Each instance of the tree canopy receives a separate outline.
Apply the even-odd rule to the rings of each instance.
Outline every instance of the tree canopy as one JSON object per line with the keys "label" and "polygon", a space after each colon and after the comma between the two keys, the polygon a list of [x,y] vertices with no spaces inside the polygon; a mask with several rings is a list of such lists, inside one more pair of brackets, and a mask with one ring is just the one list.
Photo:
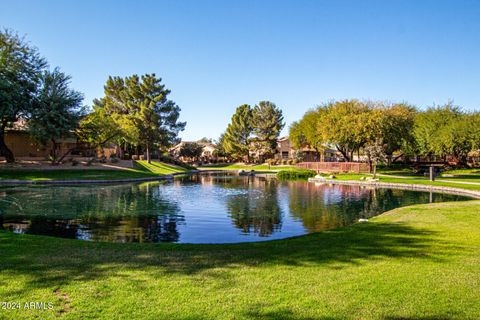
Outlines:
{"label": "tree canopy", "polygon": [[237,108],[222,138],[222,150],[234,159],[245,159],[250,163],[250,153],[254,152],[259,158],[274,155],[277,143],[277,139],[284,125],[282,112],[274,103],[267,101],[261,101],[253,108],[247,104],[242,105]]}
{"label": "tree canopy", "polygon": [[179,151],[179,156],[188,158],[195,159],[201,156],[203,150],[203,146],[198,143],[194,142],[185,142],[181,147]]}
{"label": "tree canopy", "polygon": [[253,142],[253,149],[259,157],[272,156],[275,152],[277,145],[277,140],[285,124],[283,121],[283,113],[274,103],[267,101],[262,101],[252,109],[252,129],[254,135]]}
{"label": "tree canopy", "polygon": [[[85,134],[86,139],[100,141],[88,134],[92,128],[102,127],[102,138],[121,136],[124,140],[134,145],[142,146],[146,150],[147,160],[151,162],[150,151],[154,148],[165,149],[178,142],[178,133],[185,128],[186,122],[179,122],[180,108],[172,101],[167,98],[170,92],[161,82],[161,78],[157,78],[155,74],[145,74],[140,77],[136,74],[126,78],[116,77],[109,77],[104,88],[105,97],[94,101],[93,113],[97,113],[82,122],[82,129]],[[109,116],[113,122],[103,119]]]}
{"label": "tree canopy", "polygon": [[348,161],[352,161],[354,152],[360,152],[367,144],[372,144],[381,139],[385,145],[385,151],[388,156],[412,143],[412,130],[416,111],[414,107],[404,104],[387,104],[380,102],[364,102],[353,99],[327,103],[307,112],[298,122],[293,123],[290,129],[290,135],[293,145],[298,148],[303,147],[310,147],[320,152],[328,146],[335,147],[344,157]]}
{"label": "tree canopy", "polygon": [[445,105],[432,107],[428,108],[425,112],[419,113],[415,119],[414,132],[415,139],[418,152],[423,155],[444,157],[448,155],[454,156],[460,162],[465,162],[467,156],[471,151],[478,150],[480,146],[480,117],[478,113],[467,113],[462,111],[459,107],[455,106],[450,102]]}
{"label": "tree canopy", "polygon": [[13,152],[5,145],[5,129],[9,127],[21,117],[27,118],[31,112],[38,88],[40,84],[42,73],[48,65],[45,59],[41,57],[37,49],[32,46],[17,34],[9,30],[0,31],[0,155],[5,156],[7,162],[14,162],[15,158]]}
{"label": "tree canopy", "polygon": [[245,104],[238,106],[228,125],[225,133],[223,137],[223,148],[227,154],[236,159],[249,158],[249,152],[251,139],[251,135],[253,130],[252,125],[252,110],[249,104]]}
{"label": "tree canopy", "polygon": [[31,134],[36,140],[45,145],[50,141],[52,145],[51,155],[52,159],[52,164],[56,164],[59,159],[57,152],[58,145],[57,140],[72,134],[77,127],[80,119],[84,113],[84,108],[82,105],[83,95],[69,87],[71,77],[65,74],[57,68],[51,72],[46,70],[41,77],[41,85],[30,114],[29,127]]}

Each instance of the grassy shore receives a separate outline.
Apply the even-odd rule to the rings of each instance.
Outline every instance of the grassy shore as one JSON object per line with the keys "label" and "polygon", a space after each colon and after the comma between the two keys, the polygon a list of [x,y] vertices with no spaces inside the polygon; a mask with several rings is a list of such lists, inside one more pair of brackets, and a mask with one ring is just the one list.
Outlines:
{"label": "grassy shore", "polygon": [[480,319],[480,228],[479,201],[422,205],[397,209],[371,220],[367,223],[292,239],[268,242],[232,245],[114,244],[88,242],[0,232],[0,295],[2,301],[44,301],[53,303],[54,310],[0,310],[0,318],[52,318],[61,315],[66,319],[111,318],[130,319],[386,319]]}
{"label": "grassy shore", "polygon": [[164,163],[151,161],[150,165],[147,161],[137,161],[134,168],[102,169],[79,168],[73,169],[52,169],[48,170],[30,169],[0,169],[0,181],[8,179],[27,180],[115,180],[124,179],[145,178],[174,173],[189,171],[180,167]]}
{"label": "grassy shore", "polygon": [[[468,169],[449,171],[443,173],[432,182],[426,177],[413,175],[409,170],[395,170],[385,169],[379,171],[379,175],[377,177],[380,182],[413,184],[432,185],[437,186],[461,188],[471,190],[480,190],[480,169]],[[372,177],[372,174],[337,174],[335,179],[344,180],[359,180],[363,177]],[[329,176],[329,174],[322,174],[325,176]]]}

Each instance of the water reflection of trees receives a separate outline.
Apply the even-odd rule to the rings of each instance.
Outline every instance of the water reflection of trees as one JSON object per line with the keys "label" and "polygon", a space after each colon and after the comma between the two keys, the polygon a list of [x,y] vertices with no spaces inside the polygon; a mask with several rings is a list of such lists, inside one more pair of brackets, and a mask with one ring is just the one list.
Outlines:
{"label": "water reflection of trees", "polygon": [[231,188],[248,190],[248,192],[229,197],[226,204],[228,213],[236,227],[242,230],[242,232],[248,234],[252,233],[261,236],[267,236],[271,234],[275,231],[281,229],[282,215],[282,211],[279,205],[277,192],[278,186],[276,182],[271,180],[265,180],[253,178],[246,178],[244,179],[233,179],[224,181],[224,188]]}
{"label": "water reflection of trees", "polygon": [[[64,237],[119,242],[175,242],[180,240],[179,225],[186,223],[181,207],[192,210],[200,200],[202,209],[208,209],[209,202],[217,206],[214,210],[226,210],[233,225],[244,233],[261,236],[268,236],[281,229],[283,216],[287,203],[292,217],[301,223],[310,232],[348,225],[362,217],[368,218],[396,207],[419,203],[429,203],[432,196],[432,201],[458,200],[464,197],[410,191],[386,189],[376,189],[354,186],[316,186],[312,183],[300,182],[288,182],[280,183],[274,180],[246,177],[215,175],[195,175],[171,182],[165,188],[158,182],[109,186],[43,187],[16,187],[2,188],[0,192],[0,227],[18,232]],[[214,232],[215,226],[206,227]],[[202,188],[211,185],[215,188]]]}
{"label": "water reflection of trees", "polygon": [[163,241],[174,242],[179,240],[179,234],[177,225],[184,222],[184,218],[177,203],[164,198],[159,189],[159,182],[142,184],[111,186],[83,187],[65,187],[39,188],[33,192],[16,192],[12,194],[18,202],[22,204],[21,207],[7,202],[0,202],[0,213],[5,221],[1,224],[12,231],[36,234],[41,234],[72,238],[81,238],[95,240],[123,242],[156,242]]}
{"label": "water reflection of trees", "polygon": [[[397,207],[421,203],[426,203],[430,202],[430,194],[428,193],[394,189],[379,189],[356,186],[340,185],[316,185],[311,183],[295,182],[290,182],[289,205],[291,215],[302,221],[305,228],[311,232],[325,230],[348,225],[356,221],[360,218],[369,218]],[[456,196],[438,194],[434,194],[434,201],[455,200]]]}

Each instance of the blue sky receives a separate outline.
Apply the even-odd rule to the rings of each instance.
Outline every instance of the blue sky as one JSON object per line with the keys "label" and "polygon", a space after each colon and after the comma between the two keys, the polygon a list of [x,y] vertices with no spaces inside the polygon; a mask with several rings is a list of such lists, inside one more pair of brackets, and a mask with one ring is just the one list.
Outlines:
{"label": "blue sky", "polygon": [[181,134],[184,139],[197,139],[205,136],[215,138],[223,131],[236,107],[242,103],[254,104],[261,100],[273,100],[283,111],[287,125],[300,118],[307,109],[333,99],[353,98],[409,102],[421,107],[444,103],[451,99],[467,110],[480,110],[480,1],[406,1],[300,1],[235,0],[227,1],[166,1],[84,0],[44,1],[0,0],[0,26],[16,30],[34,44],[49,61],[52,67],[57,66],[73,77],[72,86],[85,94],[85,103],[90,105],[93,98],[102,96],[104,83],[109,75],[127,76],[136,73],[157,73],[172,92],[171,97],[182,108],[181,119],[187,122],[187,129]]}

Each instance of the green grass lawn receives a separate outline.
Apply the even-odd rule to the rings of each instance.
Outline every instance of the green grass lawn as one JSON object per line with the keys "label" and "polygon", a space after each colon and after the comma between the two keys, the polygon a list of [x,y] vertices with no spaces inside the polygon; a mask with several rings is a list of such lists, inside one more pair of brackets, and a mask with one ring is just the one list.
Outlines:
{"label": "green grass lawn", "polygon": [[[380,171],[377,177],[380,182],[395,183],[418,184],[451,187],[462,188],[472,190],[480,190],[480,178],[474,173],[470,173],[466,171],[461,174],[457,173],[458,175],[454,177],[437,177],[434,182],[430,181],[427,177],[419,176],[413,176],[409,173],[403,174],[399,171],[395,171],[395,175],[389,171]],[[337,180],[360,180],[361,177],[372,177],[372,174],[362,174],[346,173],[344,174],[339,174],[335,175]],[[478,183],[477,185],[473,184],[465,184],[461,182],[473,182]],[[321,174],[324,176],[329,176],[329,174]],[[444,180],[448,180],[450,182],[442,181]]]}
{"label": "green grass lawn", "polygon": [[[30,235],[19,235],[0,230],[0,301],[21,302],[22,310],[0,310],[0,319],[45,319],[59,317],[72,319],[298,319],[480,319],[480,201],[418,205],[397,209],[372,219],[366,223],[291,239],[254,243],[219,245],[129,244],[98,243]],[[141,161],[136,168],[125,172],[147,176],[177,172],[180,168],[164,164]],[[32,172],[31,178],[65,179],[79,177],[78,170]],[[407,175],[403,178],[380,176],[381,181],[390,182],[432,184],[425,178]],[[54,309],[44,311],[23,309],[23,302],[53,302]],[[433,184],[480,190],[480,186],[437,181]],[[463,171],[448,180],[465,181],[478,173]],[[366,175],[340,174],[337,179],[357,180]],[[113,172],[101,170],[87,170],[83,174],[109,174]]]}
{"label": "green grass lawn", "polygon": [[0,232],[0,301],[39,301],[52,302],[55,309],[46,311],[30,310],[0,310],[0,318],[11,319],[53,318],[60,315],[65,319],[146,319],[476,319],[480,318],[480,201],[419,205],[397,209],[371,220],[367,223],[291,239],[258,243],[230,245],[119,244],[97,243]]}
{"label": "green grass lawn", "polygon": [[128,179],[153,177],[161,175],[187,171],[186,169],[180,167],[158,162],[153,162],[149,165],[147,161],[137,161],[135,169],[120,169],[116,170],[94,169],[79,168],[77,169],[62,169],[57,170],[53,169],[49,170],[28,169],[0,169],[0,180],[5,179],[34,180],[109,180]]}

